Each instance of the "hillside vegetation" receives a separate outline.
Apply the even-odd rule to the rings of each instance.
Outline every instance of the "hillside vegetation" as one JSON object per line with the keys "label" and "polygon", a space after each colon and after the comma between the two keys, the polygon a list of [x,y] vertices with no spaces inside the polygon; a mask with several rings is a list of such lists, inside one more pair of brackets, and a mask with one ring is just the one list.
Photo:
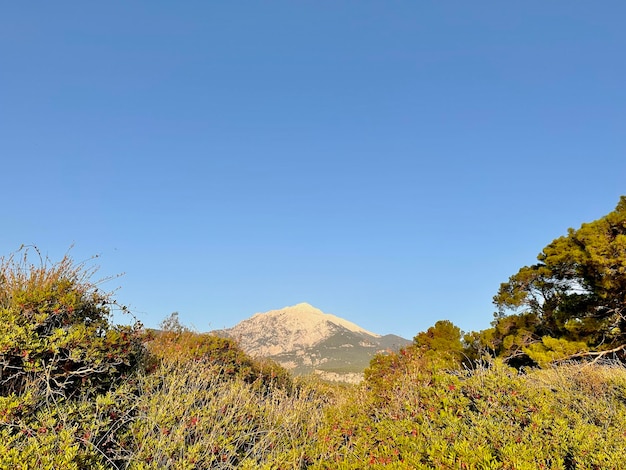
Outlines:
{"label": "hillside vegetation", "polygon": [[67,257],[55,264],[39,259],[33,264],[28,250],[2,260],[0,267],[0,469],[353,469],[376,468],[417,469],[618,469],[626,468],[626,369],[623,364],[626,341],[626,198],[622,198],[615,212],[557,239],[543,250],[536,264],[522,269],[501,286],[494,300],[500,309],[490,329],[464,334],[448,320],[441,321],[415,336],[413,344],[395,353],[376,355],[358,386],[333,385],[310,378],[295,378],[277,364],[248,357],[233,340],[188,331],[174,315],[165,320],[159,332],[148,332],[139,324],[118,327],[109,322],[113,309],[127,310],[90,280],[93,273]]}

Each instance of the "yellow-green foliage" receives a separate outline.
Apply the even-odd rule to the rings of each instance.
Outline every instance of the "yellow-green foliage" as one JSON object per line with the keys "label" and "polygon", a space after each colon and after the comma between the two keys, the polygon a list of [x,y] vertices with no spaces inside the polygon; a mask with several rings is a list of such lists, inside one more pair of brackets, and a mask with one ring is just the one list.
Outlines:
{"label": "yellow-green foliage", "polygon": [[463,359],[463,348],[461,330],[451,322],[447,320],[436,321],[434,326],[430,327],[426,332],[422,332],[415,336],[414,341],[415,346],[422,350],[424,355],[438,361],[441,366],[454,367],[459,365]]}
{"label": "yellow-green foliage", "polygon": [[310,457],[306,453],[308,442],[315,434],[323,416],[325,397],[305,383],[300,383],[292,392],[275,387],[260,395],[254,386],[237,377],[230,379],[220,367],[199,364],[196,368],[164,366],[146,378],[142,388],[143,394],[139,401],[141,414],[131,428],[136,450],[129,468],[169,468],[173,469],[196,468],[258,468],[273,461],[273,468],[299,468]]}
{"label": "yellow-green foliage", "polygon": [[[29,413],[19,416],[6,414],[0,432],[0,470],[17,468],[58,469],[119,468],[127,459],[128,453],[123,446],[124,439],[128,436],[130,423],[137,417],[136,400],[138,394],[137,381],[131,380],[103,394],[95,395],[85,395],[69,400],[52,400],[41,403]],[[6,410],[25,402],[27,397],[13,397],[4,398],[0,405],[0,415]]]}
{"label": "yellow-green foliage", "polygon": [[[506,282],[502,283],[494,299],[498,312],[495,322],[495,337],[493,342],[499,356],[510,359],[509,364],[548,363],[550,355],[560,359],[567,356],[574,357],[590,353],[598,355],[612,354],[626,360],[626,196],[622,196],[614,211],[592,222],[582,224],[579,229],[569,229],[567,234],[552,241],[537,255],[537,263],[523,267]],[[545,337],[563,342],[547,344]],[[508,311],[514,315],[505,316]]]}
{"label": "yellow-green foliage", "polygon": [[0,430],[0,469],[33,468],[201,469],[206,468],[290,469],[294,468],[327,469],[397,468],[406,469],[622,469],[626,463],[626,369],[619,365],[565,365],[521,373],[497,361],[488,367],[470,371],[445,371],[420,360],[406,360],[402,371],[387,376],[379,375],[375,388],[368,382],[356,387],[335,387],[316,382],[296,381],[291,390],[268,386],[261,394],[254,384],[226,373],[223,368],[200,361],[182,364],[162,363],[149,374],[141,373],[112,390],[93,398],[49,403],[26,416],[18,417],[11,411],[28,401],[28,397],[5,397],[0,403],[0,414],[13,416]]}
{"label": "yellow-green foliage", "polygon": [[0,388],[0,470],[26,469],[61,470],[114,469],[331,469],[560,469],[626,469],[626,369],[621,363],[600,363],[548,365],[555,357],[564,357],[583,347],[545,336],[540,346],[520,341],[514,344],[546,368],[513,370],[500,359],[493,360],[471,370],[460,363],[465,354],[461,347],[474,342],[491,350],[493,335],[468,334],[463,345],[459,329],[444,321],[416,338],[415,344],[396,353],[376,356],[360,386],[337,386],[292,377],[279,366],[249,358],[232,340],[192,332],[171,321],[172,328],[153,336],[146,368],[135,367],[142,358],[141,331],[113,327],[106,321],[111,301],[83,279],[69,261],[42,268],[5,260],[0,278]]}
{"label": "yellow-green foliage", "polygon": [[[149,374],[141,373],[113,390],[93,398],[49,403],[27,416],[5,421],[0,432],[0,469],[28,468],[47,469],[87,469],[96,468],[139,469],[261,468],[299,468],[314,458],[306,452],[323,419],[330,395],[322,392],[312,383],[298,381],[291,390],[268,386],[261,394],[255,384],[227,374],[222,367],[199,362],[184,364],[162,364]],[[0,414],[19,405],[19,397],[0,401]]]}
{"label": "yellow-green foliage", "polygon": [[388,385],[393,390],[383,406],[366,387],[354,395],[352,405],[334,409],[325,428],[321,429],[317,454],[321,457],[311,468],[390,468],[423,469],[621,469],[626,467],[626,370],[620,365],[564,365],[551,369],[530,371],[525,375],[496,361],[489,367],[461,373],[425,369],[418,364],[406,366],[404,377],[395,377]]}
{"label": "yellow-green foliage", "polygon": [[69,257],[50,265],[42,261],[38,264],[30,264],[27,251],[22,258],[9,257],[0,259],[0,396],[23,393],[26,386],[38,388],[42,393],[66,397],[84,390],[105,390],[117,378],[132,370],[142,355],[140,327],[116,327],[109,324],[110,307],[115,303],[88,280],[92,272],[84,269],[82,265],[75,265]]}
{"label": "yellow-green foliage", "polygon": [[194,363],[201,363],[207,365],[220,367],[222,373],[234,377],[238,377],[249,383],[254,383],[258,386],[266,386],[270,384],[286,388],[291,387],[291,377],[287,370],[270,360],[262,359],[254,359],[244,353],[234,340],[209,334],[202,334],[193,332],[183,327],[178,327],[173,329],[155,333],[153,340],[148,343],[148,349],[153,359],[153,365],[159,362],[172,365],[177,364],[182,366],[186,364],[192,368]]}
{"label": "yellow-green foliage", "polygon": [[544,367],[559,360],[574,356],[588,348],[586,342],[572,341],[562,338],[553,338],[549,336],[544,336],[540,342],[531,344],[523,350],[528,356],[540,366]]}

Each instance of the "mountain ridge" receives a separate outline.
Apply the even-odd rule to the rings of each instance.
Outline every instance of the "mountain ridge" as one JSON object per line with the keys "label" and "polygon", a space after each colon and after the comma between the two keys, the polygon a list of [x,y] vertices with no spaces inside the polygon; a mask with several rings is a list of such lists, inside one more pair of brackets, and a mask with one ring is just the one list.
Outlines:
{"label": "mountain ridge", "polygon": [[298,304],[255,314],[231,328],[218,330],[211,333],[235,339],[246,353],[256,357],[266,357],[274,360],[297,375],[316,374],[328,379],[349,382],[356,382],[362,379],[364,369],[368,366],[371,359],[377,352],[392,349],[398,349],[412,342],[395,335],[382,335],[369,331],[350,321],[335,315],[324,312],[305,302]]}

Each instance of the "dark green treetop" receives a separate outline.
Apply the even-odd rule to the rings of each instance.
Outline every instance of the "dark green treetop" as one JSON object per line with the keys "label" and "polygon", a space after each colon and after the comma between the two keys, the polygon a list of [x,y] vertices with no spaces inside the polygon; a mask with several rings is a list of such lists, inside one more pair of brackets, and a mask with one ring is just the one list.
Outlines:
{"label": "dark green treetop", "polygon": [[544,248],[537,258],[539,263],[522,268],[506,282],[502,283],[493,303],[498,307],[494,324],[498,354],[508,358],[523,357],[540,364],[569,357],[600,356],[610,352],[623,354],[626,347],[626,196],[622,196],[615,210],[598,220],[584,224],[577,230],[569,228],[567,235],[556,239]]}

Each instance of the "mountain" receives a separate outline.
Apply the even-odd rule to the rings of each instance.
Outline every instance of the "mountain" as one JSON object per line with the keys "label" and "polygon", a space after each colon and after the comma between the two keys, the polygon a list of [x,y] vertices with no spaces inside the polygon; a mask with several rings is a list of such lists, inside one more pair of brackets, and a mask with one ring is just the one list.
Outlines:
{"label": "mountain", "polygon": [[334,315],[325,313],[305,302],[296,305],[262,313],[258,313],[229,329],[217,330],[212,333],[236,339],[244,351],[255,357],[266,357],[274,360],[297,375],[315,373],[326,379],[347,382],[357,382],[362,379],[364,370],[375,353],[391,349],[396,350],[412,342],[395,335],[381,335],[368,331],[349,321]]}

